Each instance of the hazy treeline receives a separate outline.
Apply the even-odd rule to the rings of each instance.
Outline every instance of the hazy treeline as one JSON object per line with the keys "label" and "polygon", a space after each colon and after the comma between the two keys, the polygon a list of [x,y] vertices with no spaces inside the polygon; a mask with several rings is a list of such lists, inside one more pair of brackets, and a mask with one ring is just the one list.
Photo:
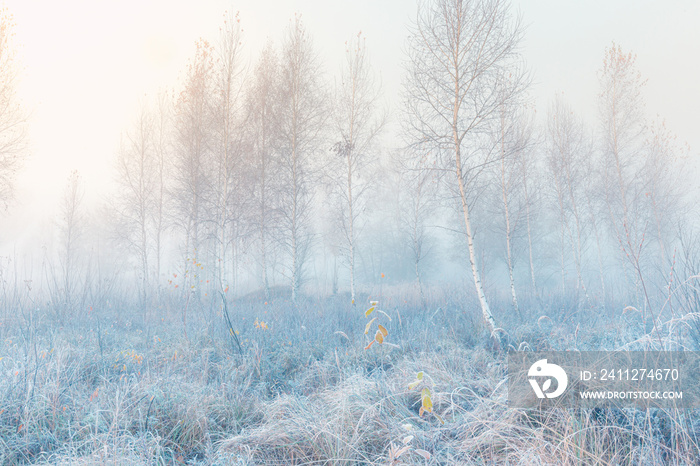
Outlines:
{"label": "hazy treeline", "polygon": [[[323,63],[300,16],[295,16],[277,44],[269,42],[251,63],[237,14],[228,16],[215,42],[199,41],[178,87],[144,103],[130,128],[125,129],[113,168],[119,188],[99,211],[88,213],[78,172],[67,181],[55,232],[55,251],[44,254],[40,271],[22,277],[10,257],[0,264],[4,302],[28,288],[56,313],[71,313],[118,295],[124,304],[149,308],[166,293],[188,303],[218,303],[222,296],[233,298],[258,289],[269,299],[271,286],[287,286],[295,303],[301,293],[347,293],[353,302],[358,289],[368,291],[382,284],[410,283],[422,307],[445,281],[468,285],[480,303],[484,320],[492,331],[506,315],[520,320],[551,307],[568,315],[586,308],[602,312],[638,312],[646,319],[692,312],[700,304],[691,277],[700,272],[700,247],[688,159],[690,153],[662,122],[647,119],[644,106],[644,81],[635,64],[635,56],[614,44],[601,53],[597,121],[589,128],[560,94],[553,97],[549,107],[536,113],[528,94],[530,78],[518,46],[525,31],[505,0],[439,1],[421,3],[415,22],[410,25],[402,101],[388,109],[371,60],[371,43],[360,34],[347,40],[340,74],[330,73],[336,63]],[[10,156],[19,150],[0,147],[0,180],[17,168]],[[1,184],[0,192],[6,200],[9,184]],[[2,126],[4,142],[12,138]]]}

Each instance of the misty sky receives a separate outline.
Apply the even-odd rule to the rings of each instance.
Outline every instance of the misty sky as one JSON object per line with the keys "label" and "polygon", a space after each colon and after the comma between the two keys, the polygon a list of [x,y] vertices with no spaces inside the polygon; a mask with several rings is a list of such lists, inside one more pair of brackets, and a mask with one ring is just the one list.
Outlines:
{"label": "misty sky", "polygon": [[[18,178],[18,201],[2,219],[1,244],[30,240],[24,233],[41,224],[55,206],[71,171],[78,168],[85,182],[87,204],[96,205],[109,191],[114,174],[113,163],[121,132],[128,128],[141,99],[162,89],[177,89],[188,59],[193,55],[195,40],[201,37],[214,41],[226,10],[240,11],[245,43],[252,62],[267,38],[277,43],[294,12],[300,13],[323,58],[329,79],[338,74],[344,51],[344,42],[361,30],[366,38],[372,61],[381,75],[385,94],[395,116],[402,77],[403,47],[409,22],[415,17],[415,0],[294,1],[166,0],[5,0],[6,7],[14,14],[19,57],[24,69],[19,94],[32,114],[30,132],[31,156]],[[637,65],[648,82],[645,92],[648,116],[661,115],[680,140],[689,142],[696,161],[700,144],[697,126],[700,121],[700,34],[696,24],[700,16],[700,2],[691,0],[647,1],[603,1],[522,0],[513,2],[527,28],[522,48],[534,80],[531,92],[540,116],[544,115],[555,92],[561,92],[592,127],[596,124],[597,71],[601,66],[604,50],[613,40],[627,50],[637,53]]]}

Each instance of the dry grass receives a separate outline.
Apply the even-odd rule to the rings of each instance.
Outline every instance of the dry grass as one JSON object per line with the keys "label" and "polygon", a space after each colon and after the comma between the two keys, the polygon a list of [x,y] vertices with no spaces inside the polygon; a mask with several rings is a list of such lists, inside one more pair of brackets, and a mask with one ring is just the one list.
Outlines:
{"label": "dry grass", "polygon": [[[273,306],[251,305],[236,316],[245,350],[243,355],[232,352],[223,330],[194,319],[186,341],[177,321],[130,319],[123,312],[97,325],[90,319],[60,328],[48,320],[33,323],[5,320],[0,328],[0,464],[215,464],[319,465],[388,464],[390,445],[401,445],[408,436],[410,448],[430,452],[429,460],[409,451],[394,464],[445,465],[461,464],[566,465],[599,464],[697,464],[700,423],[696,412],[671,413],[612,410],[583,411],[569,410],[530,411],[508,408],[505,359],[484,350],[470,317],[448,303],[427,316],[403,306],[387,307],[388,340],[397,346],[377,345],[364,352],[363,314],[318,312],[320,302],[311,302],[308,309],[292,314],[283,301]],[[596,341],[595,331],[574,333],[557,326],[544,330],[535,326],[523,326],[511,341],[516,347],[526,338],[529,348],[578,348]],[[419,416],[420,392],[407,387],[420,370],[429,375],[434,409],[446,423],[431,415]],[[254,327],[256,317],[269,323],[268,330]],[[617,337],[610,331],[602,345]]]}

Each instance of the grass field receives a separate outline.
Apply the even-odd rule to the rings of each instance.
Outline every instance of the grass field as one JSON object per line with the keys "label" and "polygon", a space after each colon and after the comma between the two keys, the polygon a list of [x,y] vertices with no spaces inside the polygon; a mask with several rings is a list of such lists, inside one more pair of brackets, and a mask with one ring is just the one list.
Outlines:
{"label": "grass field", "polygon": [[[427,464],[540,464],[563,465],[604,464],[698,464],[699,413],[622,410],[520,410],[507,407],[506,354],[493,352],[478,323],[474,306],[446,296],[432,300],[427,310],[394,297],[383,297],[373,315],[365,318],[366,297],[353,309],[342,296],[307,300],[294,312],[282,295],[267,303],[256,296],[230,303],[229,311],[242,346],[242,353],[231,341],[218,308],[192,307],[186,339],[176,304],[138,312],[106,307],[58,320],[49,313],[23,311],[3,316],[0,332],[0,464],[261,464],[278,465]],[[632,326],[613,323],[604,328],[582,325],[589,317],[580,316],[580,323],[556,324],[557,318],[517,324],[509,338],[510,349],[601,349],[635,339]],[[379,323],[388,331],[382,342],[365,349]],[[423,388],[429,389],[433,412],[421,412]],[[376,316],[367,335],[364,326]]]}

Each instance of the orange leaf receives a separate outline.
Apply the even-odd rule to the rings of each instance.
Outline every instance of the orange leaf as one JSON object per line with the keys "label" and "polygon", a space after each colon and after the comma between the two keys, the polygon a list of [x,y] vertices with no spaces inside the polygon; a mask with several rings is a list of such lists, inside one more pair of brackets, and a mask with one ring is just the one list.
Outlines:
{"label": "orange leaf", "polygon": [[378,329],[375,335],[375,340],[380,344],[382,344],[384,338],[381,331],[379,330]]}
{"label": "orange leaf", "polygon": [[383,335],[385,338],[388,334],[388,332],[385,327],[380,324],[378,324],[378,328],[379,330]]}

